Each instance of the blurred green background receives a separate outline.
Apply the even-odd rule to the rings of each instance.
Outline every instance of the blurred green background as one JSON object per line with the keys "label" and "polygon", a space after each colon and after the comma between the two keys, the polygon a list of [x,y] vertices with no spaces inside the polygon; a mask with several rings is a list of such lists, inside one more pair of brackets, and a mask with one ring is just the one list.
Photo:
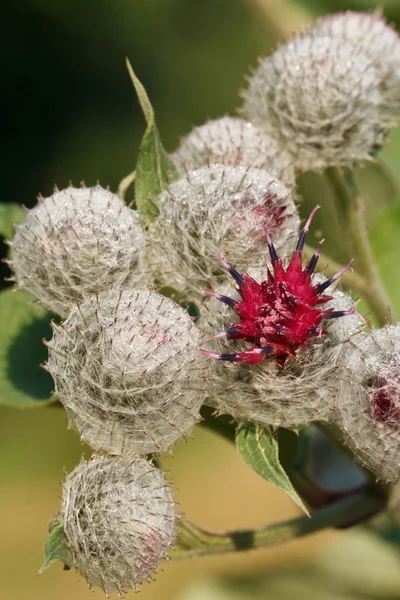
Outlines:
{"label": "blurred green background", "polygon": [[[161,135],[167,150],[174,150],[179,137],[208,118],[234,113],[239,103],[237,92],[244,84],[243,75],[261,53],[268,53],[282,30],[301,29],[316,16],[346,9],[374,8],[374,2],[337,0],[264,1],[264,20],[260,11],[260,0],[15,0],[2,7],[2,44],[1,60],[4,139],[1,201],[34,205],[37,192],[50,196],[54,182],[64,188],[68,183],[93,185],[97,180],[115,190],[119,180],[134,168],[135,156],[145,124],[124,65],[127,55],[153,102]],[[153,585],[143,587],[140,597],[155,600],[244,600],[252,598],[292,599],[294,590],[302,598],[400,598],[400,583],[395,574],[400,559],[392,550],[360,534],[330,532],[270,550],[167,564]],[[86,599],[92,596],[84,581],[57,565],[38,578],[34,577],[41,564],[48,519],[57,512],[64,470],[73,470],[83,450],[75,433],[67,431],[64,411],[52,407],[41,410],[0,409],[0,536],[0,598],[10,600]],[[183,512],[199,523],[214,529],[242,528],[288,518],[298,513],[290,499],[254,474],[227,443],[197,428],[193,442],[179,445],[166,463],[172,472]],[[376,251],[394,302],[400,309],[400,283],[393,283],[393,270],[398,264],[400,210],[395,186],[400,184],[399,168],[400,134],[394,130],[391,143],[383,151],[384,176],[372,169],[361,178],[372,201],[370,225]],[[400,28],[400,1],[381,2],[386,16]],[[350,582],[346,589],[337,587],[338,578],[343,577],[345,564]],[[331,571],[342,556],[342,570]],[[282,575],[279,568],[291,568],[291,575]],[[312,176],[303,185],[316,186]],[[355,581],[364,582],[361,590]],[[97,590],[94,597],[104,597]]]}

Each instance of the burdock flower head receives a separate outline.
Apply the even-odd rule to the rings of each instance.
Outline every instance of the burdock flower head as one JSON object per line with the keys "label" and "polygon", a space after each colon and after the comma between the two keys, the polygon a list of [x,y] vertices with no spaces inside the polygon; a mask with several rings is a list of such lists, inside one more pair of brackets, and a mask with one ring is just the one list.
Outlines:
{"label": "burdock flower head", "polygon": [[263,263],[267,244],[263,228],[267,226],[275,238],[277,246],[284,255],[291,252],[299,223],[297,212],[290,190],[264,169],[248,168],[241,166],[223,166],[212,164],[187,173],[185,177],[173,182],[158,198],[159,215],[149,229],[149,237],[151,241],[151,263],[156,279],[163,285],[170,286],[183,293],[191,300],[204,300],[202,290],[216,287],[225,280],[224,268],[211,258],[222,246],[228,257],[242,270]]}
{"label": "burdock flower head", "polygon": [[333,37],[313,32],[308,35],[295,38],[279,48],[275,53],[262,61],[257,69],[249,78],[249,86],[244,95],[243,115],[271,135],[281,140],[287,150],[294,156],[296,169],[301,172],[309,170],[322,170],[329,166],[351,166],[371,159],[384,142],[387,132],[397,123],[393,103],[383,91],[381,75],[359,45],[344,41],[342,37]]}
{"label": "burdock flower head", "polygon": [[[96,456],[88,462],[83,460],[69,476],[63,485],[62,504],[60,512],[51,522],[52,527],[61,526],[67,549],[65,557],[68,567],[73,567],[86,578],[89,587],[98,586],[108,595],[114,591],[120,598],[129,589],[137,590],[141,583],[151,580],[162,560],[168,559],[168,553],[177,535],[177,523],[179,516],[172,495],[172,491],[165,479],[163,471],[142,458],[132,457],[115,458]],[[47,560],[41,571],[53,561],[46,555]]]}
{"label": "burdock flower head", "polygon": [[400,100],[400,37],[393,27],[388,24],[383,16],[375,13],[346,11],[346,12],[334,14],[320,19],[317,25],[312,31],[314,35],[327,36],[338,39],[344,42],[349,42],[360,48],[365,55],[372,63],[376,69],[381,81],[381,86],[384,92],[398,105]]}
{"label": "burdock flower head", "polygon": [[324,320],[338,318],[354,312],[353,310],[334,310],[322,307],[333,298],[323,292],[351,266],[351,262],[339,272],[323,282],[313,284],[311,278],[317,263],[321,244],[306,266],[302,266],[302,253],[306,237],[312,218],[319,206],[312,211],[302,231],[289,264],[285,269],[267,230],[268,245],[272,267],[272,273],[268,268],[266,280],[259,283],[249,275],[241,274],[219,257],[221,263],[238,284],[239,300],[235,300],[225,296],[219,296],[220,301],[232,307],[240,319],[238,323],[234,323],[229,329],[215,337],[226,336],[230,339],[244,340],[254,345],[250,349],[237,353],[221,354],[203,353],[207,356],[222,360],[252,364],[258,363],[267,357],[276,357],[279,364],[283,366],[288,357],[295,358],[297,348],[306,348],[310,339],[325,334],[322,324]]}
{"label": "burdock flower head", "polygon": [[171,157],[182,175],[189,169],[196,169],[211,163],[238,166],[264,168],[279,179],[286,185],[293,186],[295,182],[293,163],[293,158],[285,149],[281,147],[278,141],[251,123],[240,118],[224,117],[219,119],[211,120],[203,125],[195,128],[182,140],[180,145]]}
{"label": "burdock flower head", "polygon": [[378,330],[373,330],[367,335],[356,336],[349,348],[347,360],[348,376],[343,379],[340,389],[338,423],[342,428],[346,442],[360,462],[369,469],[381,480],[394,483],[400,480],[400,324],[386,326]]}
{"label": "burdock flower head", "polygon": [[111,192],[98,185],[92,188],[75,188],[71,186],[61,191],[56,189],[51,197],[45,198],[39,197],[39,202],[27,215],[17,228],[15,236],[11,243],[13,258],[11,264],[17,284],[35,297],[45,306],[61,316],[66,316],[72,304],[82,301],[86,294],[101,292],[108,284],[119,288],[132,285],[143,279],[146,239],[139,215],[137,211],[129,209],[121,199]]}
{"label": "burdock flower head", "polygon": [[141,455],[168,450],[179,438],[185,438],[200,419],[199,411],[203,399],[198,379],[201,374],[201,362],[198,356],[198,332],[186,310],[171,300],[151,291],[133,289],[124,291],[108,290],[97,296],[89,297],[79,306],[73,308],[67,320],[61,326],[53,325],[54,335],[48,344],[49,356],[47,367],[55,382],[55,394],[66,409],[70,423],[93,448],[115,454],[131,451]]}
{"label": "burdock flower head", "polygon": [[[318,260],[319,248],[306,266],[302,267],[302,250],[307,232],[316,207],[304,227],[289,265],[285,268],[268,235],[272,269],[267,271],[267,280],[260,276],[260,270],[252,272],[252,276],[239,273],[225,263],[227,269],[238,285],[232,294],[225,288],[211,294],[211,298],[201,316],[200,325],[206,335],[215,331],[215,324],[227,326],[226,331],[212,336],[221,353],[203,352],[206,356],[217,359],[207,379],[208,396],[205,402],[221,413],[228,413],[238,419],[270,425],[292,428],[318,420],[327,422],[336,408],[336,401],[341,378],[345,369],[343,358],[349,339],[363,328],[363,319],[356,311],[351,298],[339,290],[333,289],[330,295],[324,293],[350,265],[328,279],[314,272]],[[234,353],[228,351],[222,340],[236,340],[238,351]],[[218,300],[224,304],[222,314],[218,315],[216,305]],[[229,321],[228,310],[233,308],[233,319]]]}

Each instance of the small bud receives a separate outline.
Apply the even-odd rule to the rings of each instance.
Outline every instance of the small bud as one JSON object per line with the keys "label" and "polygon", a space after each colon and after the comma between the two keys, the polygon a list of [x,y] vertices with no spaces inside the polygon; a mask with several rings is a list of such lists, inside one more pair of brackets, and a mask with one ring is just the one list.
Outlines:
{"label": "small bud", "polygon": [[361,334],[352,339],[352,346],[348,348],[347,364],[348,374],[340,384],[338,424],[342,428],[346,444],[350,447],[359,461],[375,474],[377,478],[386,482],[398,483],[400,476],[400,324],[392,326],[388,325],[379,330],[373,330],[368,334]]}
{"label": "small bud", "polygon": [[49,358],[47,367],[55,382],[55,394],[65,407],[71,424],[94,449],[116,454],[131,451],[141,455],[168,450],[178,439],[185,437],[200,419],[199,412],[203,397],[196,382],[201,358],[198,354],[198,332],[187,312],[173,301],[154,292],[142,290],[111,291],[86,299],[83,304],[73,309],[61,327],[55,326],[53,337],[49,344]]}
{"label": "small bud", "polygon": [[328,36],[345,43],[349,42],[363,52],[377,70],[381,84],[381,88],[398,104],[400,100],[400,37],[393,27],[389,26],[383,16],[373,13],[369,13],[346,11],[348,12],[333,14],[319,20],[317,26],[311,32],[316,36]]}
{"label": "small bud", "polygon": [[190,300],[203,300],[202,290],[216,287],[225,280],[223,265],[219,266],[215,258],[223,247],[225,255],[240,269],[244,269],[249,265],[263,264],[267,245],[265,226],[274,236],[278,247],[284,255],[292,250],[299,223],[297,212],[289,190],[266,171],[261,169],[227,166],[210,165],[199,169],[172,183],[168,190],[161,194],[158,201],[159,215],[149,231],[149,235],[152,240],[152,262],[157,278],[160,282],[186,294]]}
{"label": "small bud", "polygon": [[383,143],[390,128],[395,125],[394,107],[383,94],[381,78],[371,61],[359,47],[339,39],[312,34],[296,38],[282,46],[273,54],[264,60],[249,79],[249,87],[245,94],[243,113],[245,117],[274,137],[278,138],[284,146],[295,158],[295,167],[298,171],[321,170],[329,166],[351,166],[369,160]]}
{"label": "small bud", "polygon": [[165,481],[163,471],[141,458],[112,458],[95,456],[90,462],[82,461],[68,477],[63,485],[62,504],[58,519],[62,523],[73,565],[86,579],[89,587],[98,586],[108,594],[115,591],[120,597],[129,589],[137,590],[140,584],[149,580],[156,571],[161,561],[168,558],[168,553],[176,538],[178,514],[173,499],[171,489]]}
{"label": "small bud", "polygon": [[182,176],[187,168],[196,169],[211,163],[248,167],[265,168],[270,174],[275,176],[289,187],[293,187],[294,181],[293,159],[288,152],[281,148],[276,140],[250,123],[238,118],[225,117],[210,121],[199,127],[195,127],[192,132],[183,139],[180,146],[172,156],[174,161]]}
{"label": "small bud", "polygon": [[15,236],[11,244],[13,253],[12,266],[17,284],[37,298],[44,306],[65,317],[68,313],[71,303],[81,302],[85,294],[100,292],[109,284],[119,288],[131,285],[143,277],[146,238],[137,212],[128,208],[119,197],[98,185],[92,188],[69,188],[56,192],[49,198],[41,199],[36,207],[29,211],[26,217],[17,227]]}

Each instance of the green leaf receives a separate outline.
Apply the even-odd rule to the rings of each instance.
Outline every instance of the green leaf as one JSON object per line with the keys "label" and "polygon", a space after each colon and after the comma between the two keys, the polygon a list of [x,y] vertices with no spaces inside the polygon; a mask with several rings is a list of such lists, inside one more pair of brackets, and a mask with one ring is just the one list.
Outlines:
{"label": "green leaf", "polygon": [[259,425],[248,423],[241,426],[236,437],[236,445],[238,450],[242,457],[249,466],[264,479],[270,482],[287,493],[309,517],[309,513],[298,494],[297,494],[290,481],[279,460],[279,448],[276,436],[271,429],[264,428]]}
{"label": "green leaf", "polygon": [[55,400],[50,398],[53,387],[52,377],[39,366],[47,359],[47,351],[42,342],[43,337],[50,338],[52,334],[50,326],[51,313],[33,303],[32,298],[23,292],[8,289],[0,293],[0,313],[1,317],[0,340],[0,405],[4,405],[19,408],[24,408],[47,405]]}
{"label": "green leaf", "polygon": [[177,176],[176,168],[163,147],[161,140],[155,121],[154,111],[146,92],[142,84],[136,76],[127,58],[127,67],[133,84],[137,93],[147,124],[147,128],[142,140],[139,150],[136,167],[135,192],[135,199],[137,208],[141,214],[145,222],[149,223],[157,216],[158,212],[156,204],[156,199],[170,179]]}
{"label": "green leaf", "polygon": [[25,215],[25,212],[21,206],[15,203],[0,203],[0,236],[10,240],[13,236],[13,224],[17,225],[21,222]]}
{"label": "green leaf", "polygon": [[64,569],[69,571],[73,566],[73,561],[72,556],[69,550],[68,541],[65,535],[63,526],[57,516],[49,523],[49,533],[45,545],[45,562],[39,570],[38,574],[42,574],[52,563],[58,560],[64,564]]}

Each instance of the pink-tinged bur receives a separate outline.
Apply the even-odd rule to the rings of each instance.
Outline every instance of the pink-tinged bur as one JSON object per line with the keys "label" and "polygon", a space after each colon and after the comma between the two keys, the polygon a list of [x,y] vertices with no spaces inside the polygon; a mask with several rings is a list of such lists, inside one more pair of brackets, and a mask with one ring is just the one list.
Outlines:
{"label": "pink-tinged bur", "polygon": [[241,320],[231,325],[226,332],[215,335],[213,339],[225,336],[229,339],[243,340],[253,345],[249,350],[237,353],[214,354],[202,351],[204,355],[214,359],[242,363],[255,364],[267,358],[275,358],[282,367],[289,356],[295,358],[297,349],[306,347],[311,339],[326,333],[322,326],[324,320],[354,314],[354,308],[347,310],[335,310],[331,308],[323,308],[324,304],[332,300],[332,296],[324,294],[325,290],[351,267],[352,262],[324,282],[313,285],[312,276],[317,264],[323,240],[305,267],[302,263],[302,253],[306,237],[314,214],[321,207],[317,205],[311,213],[301,233],[295,250],[287,267],[283,266],[268,232],[266,234],[272,269],[267,269],[267,279],[259,283],[247,274],[241,274],[228,264],[220,255],[216,257],[236,282],[240,300],[236,300],[208,292],[224,303],[232,307]]}

